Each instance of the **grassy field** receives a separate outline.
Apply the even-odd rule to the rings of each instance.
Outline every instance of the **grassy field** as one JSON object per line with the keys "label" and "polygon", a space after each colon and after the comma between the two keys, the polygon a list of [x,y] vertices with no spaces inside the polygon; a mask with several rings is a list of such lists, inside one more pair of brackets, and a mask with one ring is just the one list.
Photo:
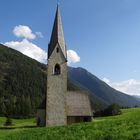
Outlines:
{"label": "grassy field", "polygon": [[131,108],[133,109],[126,109],[122,110],[123,114],[118,116],[111,117],[107,117],[95,118],[93,122],[89,123],[84,123],[66,126],[49,128],[33,128],[31,127],[35,127],[35,121],[34,119],[20,120],[13,120],[14,125],[12,127],[4,128],[2,124],[3,124],[5,120],[4,118],[0,118],[0,140],[140,140],[140,108],[134,108],[136,109]]}

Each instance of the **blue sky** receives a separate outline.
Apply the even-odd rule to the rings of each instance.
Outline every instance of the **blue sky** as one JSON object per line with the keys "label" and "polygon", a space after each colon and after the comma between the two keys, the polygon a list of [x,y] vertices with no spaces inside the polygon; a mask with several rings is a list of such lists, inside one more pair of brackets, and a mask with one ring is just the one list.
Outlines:
{"label": "blue sky", "polygon": [[[76,52],[80,58],[80,62],[76,63],[71,63],[71,66],[79,67],[83,67],[87,69],[95,75],[117,89],[126,92],[138,94],[140,93],[140,7],[140,0],[69,0],[60,0],[60,7],[66,44],[69,50],[72,50]],[[47,51],[47,49],[53,24],[56,7],[56,0],[11,0],[13,1],[5,0],[1,0],[0,17],[1,17],[0,24],[0,42],[4,43],[8,42],[21,42],[26,44],[30,44],[35,45],[45,51]],[[25,38],[22,36],[18,36],[13,33],[14,28],[19,25],[28,26],[32,31],[32,33],[36,35],[36,39]],[[36,33],[36,32],[40,32],[42,35],[42,37]]]}

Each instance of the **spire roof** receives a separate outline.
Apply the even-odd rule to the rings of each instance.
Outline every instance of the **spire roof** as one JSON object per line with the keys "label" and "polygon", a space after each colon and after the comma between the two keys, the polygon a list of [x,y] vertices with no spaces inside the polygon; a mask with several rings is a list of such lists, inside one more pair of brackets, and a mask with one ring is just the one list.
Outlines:
{"label": "spire roof", "polygon": [[59,45],[66,59],[66,49],[64,37],[62,25],[60,12],[59,7],[59,6],[57,3],[57,7],[54,23],[52,33],[49,45],[48,52],[48,58],[49,58],[57,44]]}

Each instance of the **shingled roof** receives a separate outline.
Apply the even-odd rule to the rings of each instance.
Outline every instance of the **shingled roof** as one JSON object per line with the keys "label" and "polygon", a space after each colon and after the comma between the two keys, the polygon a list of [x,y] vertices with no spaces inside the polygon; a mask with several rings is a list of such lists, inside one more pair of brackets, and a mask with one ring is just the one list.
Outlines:
{"label": "shingled roof", "polygon": [[92,112],[89,98],[88,94],[83,91],[80,91],[72,92],[71,91],[67,93],[67,116],[92,116]]}
{"label": "shingled roof", "polygon": [[[92,111],[90,102],[89,97],[87,93],[83,91],[68,91],[67,94],[67,101],[66,99],[67,105],[67,116],[92,116]],[[38,109],[46,109],[46,99],[44,99],[42,103],[40,105]]]}

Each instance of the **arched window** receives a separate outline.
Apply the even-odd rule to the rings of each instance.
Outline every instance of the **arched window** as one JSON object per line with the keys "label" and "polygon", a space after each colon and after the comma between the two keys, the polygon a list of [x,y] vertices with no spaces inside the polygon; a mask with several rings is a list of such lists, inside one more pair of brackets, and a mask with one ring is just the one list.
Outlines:
{"label": "arched window", "polygon": [[60,66],[59,64],[56,64],[54,68],[54,75],[59,75],[61,71]]}
{"label": "arched window", "polygon": [[59,48],[57,46],[56,51],[58,54],[59,52]]}

